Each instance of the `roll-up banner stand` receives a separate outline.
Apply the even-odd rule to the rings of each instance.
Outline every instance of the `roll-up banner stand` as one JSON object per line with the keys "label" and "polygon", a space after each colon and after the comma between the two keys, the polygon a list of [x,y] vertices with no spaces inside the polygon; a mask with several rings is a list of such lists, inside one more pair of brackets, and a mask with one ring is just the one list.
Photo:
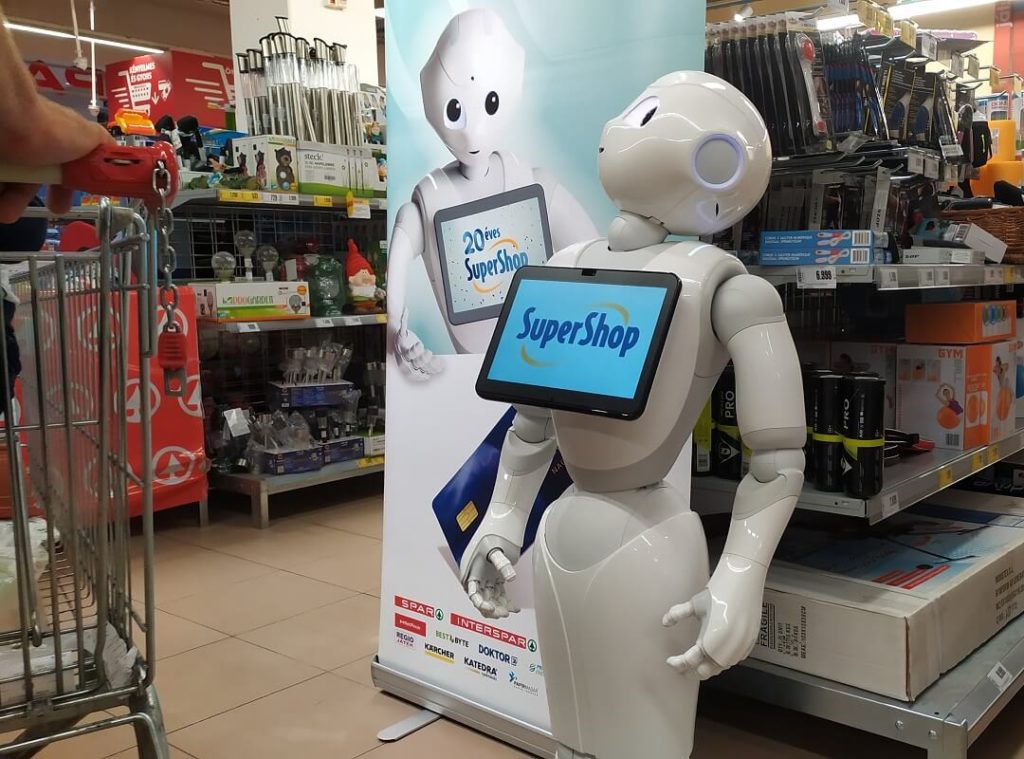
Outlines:
{"label": "roll-up banner stand", "polygon": [[[541,511],[571,484],[557,455],[541,489],[511,593],[521,611],[501,620],[484,620],[467,597],[459,579],[459,558],[483,517],[493,488],[501,443],[514,415],[509,407],[477,398],[473,387],[511,275],[522,265],[541,263],[559,248],[605,235],[615,211],[599,184],[596,158],[601,128],[664,72],[703,68],[705,3],[694,0],[649,0],[633,5],[614,0],[388,0],[385,11],[388,103],[389,199],[389,315],[385,511],[379,653],[373,669],[375,682],[384,689],[541,755],[551,755],[548,711],[532,601],[532,543]],[[670,477],[681,492],[689,492],[689,446]]]}

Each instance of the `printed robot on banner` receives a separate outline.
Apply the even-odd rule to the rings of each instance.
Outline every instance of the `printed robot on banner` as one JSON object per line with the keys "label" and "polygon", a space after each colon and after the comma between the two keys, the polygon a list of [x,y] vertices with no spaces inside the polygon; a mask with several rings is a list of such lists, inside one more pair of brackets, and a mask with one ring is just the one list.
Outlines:
{"label": "printed robot on banner", "polygon": [[409,269],[417,257],[423,256],[430,283],[456,353],[484,353],[497,319],[487,318],[455,325],[448,317],[441,269],[446,263],[434,230],[434,216],[438,211],[538,183],[543,188],[554,250],[595,237],[597,233],[592,221],[577,200],[545,169],[526,165],[516,155],[500,149],[507,129],[515,121],[522,94],[525,52],[511,35],[500,16],[491,9],[474,9],[455,16],[442,33],[420,76],[423,104],[427,120],[456,160],[429,173],[414,189],[411,200],[399,209],[389,247],[388,292],[390,324],[397,359],[414,377],[424,379],[443,370],[443,364],[408,326],[409,316],[405,302]]}
{"label": "printed robot on banner", "polygon": [[[757,638],[766,570],[802,489],[805,425],[799,362],[778,294],[766,280],[750,275],[734,256],[700,241],[666,242],[668,235],[702,236],[730,227],[757,205],[767,185],[771,168],[770,145],[764,122],[749,100],[728,83],[702,72],[677,72],[662,77],[602,130],[598,159],[601,183],[619,210],[606,238],[578,244],[553,256],[548,266],[656,271],[676,274],[682,287],[644,413],[633,421],[522,406],[503,446],[493,499],[461,562],[461,577],[473,604],[486,617],[503,617],[515,611],[504,586],[515,574],[529,513],[557,445],[575,483],[543,516],[534,551],[534,589],[540,651],[558,759],[678,759],[691,755],[698,684],[747,657]],[[689,510],[686,496],[663,481],[681,451],[728,360],[735,364],[739,425],[744,443],[753,450],[750,470],[738,488],[724,553],[710,578],[706,543],[699,518]]]}

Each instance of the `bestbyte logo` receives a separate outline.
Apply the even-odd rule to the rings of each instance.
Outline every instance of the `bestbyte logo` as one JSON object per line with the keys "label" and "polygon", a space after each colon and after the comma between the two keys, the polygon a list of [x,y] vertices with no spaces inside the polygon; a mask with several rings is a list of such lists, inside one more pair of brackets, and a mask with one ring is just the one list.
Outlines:
{"label": "bestbyte logo", "polygon": [[464,617],[452,612],[450,621],[454,626],[472,631],[476,633],[525,650],[528,644],[527,639],[523,636],[515,634],[476,620]]}
{"label": "bestbyte logo", "polygon": [[401,609],[440,621],[444,620],[444,612],[431,605],[409,599],[396,595],[394,599],[395,605]]}
{"label": "bestbyte logo", "polygon": [[412,633],[421,637],[426,637],[427,630],[427,626],[424,621],[412,618],[396,612],[394,619],[394,623],[396,628]]}
{"label": "bestbyte logo", "polygon": [[[508,280],[504,275],[511,274],[529,263],[528,253],[520,250],[519,242],[511,237],[503,237],[500,228],[483,227],[464,231],[462,235],[465,256],[464,263],[467,279],[476,291],[482,294],[490,293],[502,286]],[[494,277],[500,277],[499,282],[493,283]],[[493,280],[490,285],[487,280]]]}
{"label": "bestbyte logo", "polygon": [[463,647],[468,649],[470,645],[468,640],[451,634],[445,631],[435,630],[435,637],[440,640],[450,645]]}
{"label": "bestbyte logo", "polygon": [[396,630],[396,640],[399,645],[412,649],[415,649],[415,637],[400,630]]}
{"label": "bestbyte logo", "polygon": [[498,672],[497,668],[487,663],[476,660],[469,657],[464,657],[464,665],[471,670],[492,680],[497,680]]}
{"label": "bestbyte logo", "polygon": [[610,349],[617,352],[621,360],[640,342],[641,332],[638,326],[630,326],[630,313],[623,305],[615,303],[600,303],[589,306],[592,310],[580,321],[565,320],[537,316],[537,306],[531,306],[523,312],[521,330],[514,337],[524,342],[520,348],[520,355],[523,361],[532,366],[542,367],[556,365],[556,363],[542,361],[530,355],[527,349],[527,343],[535,343],[540,351],[552,342],[596,349]]}
{"label": "bestbyte logo", "polygon": [[513,671],[509,673],[509,682],[512,686],[514,688],[518,690],[535,696],[539,694],[539,687],[528,685],[519,680],[517,673]]}
{"label": "bestbyte logo", "polygon": [[424,643],[424,651],[426,655],[449,664],[455,663],[455,656],[454,652],[429,643]]}
{"label": "bestbyte logo", "polygon": [[518,657],[486,645],[478,644],[478,654],[495,660],[503,664],[514,667],[518,665]]}

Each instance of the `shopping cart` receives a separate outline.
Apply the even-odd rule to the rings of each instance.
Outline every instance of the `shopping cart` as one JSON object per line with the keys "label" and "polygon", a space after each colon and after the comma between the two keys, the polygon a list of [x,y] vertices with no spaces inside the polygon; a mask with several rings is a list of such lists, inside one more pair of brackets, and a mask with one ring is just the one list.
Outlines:
{"label": "shopping cart", "polygon": [[[149,392],[139,393],[137,420],[141,429],[142,471],[132,471],[129,453],[140,433],[129,430],[127,389],[129,369],[138,370],[140,387],[150,388],[150,357],[165,340],[157,335],[157,308],[176,308],[175,291],[168,285],[172,254],[166,239],[172,220],[166,203],[178,185],[172,153],[162,146],[146,148],[106,147],[89,158],[93,165],[78,173],[64,166],[61,182],[92,191],[146,198],[150,211],[116,206],[104,199],[95,211],[99,249],[77,253],[27,252],[0,255],[1,269],[18,301],[13,322],[20,351],[21,372],[16,382],[3,370],[0,385],[9,401],[2,404],[10,481],[10,521],[0,521],[0,732],[22,731],[12,742],[0,747],[0,756],[30,757],[52,742],[125,725],[133,725],[141,758],[167,759],[168,749],[154,684],[155,642],[153,583],[152,465]],[[130,500],[142,499],[142,537],[131,537]],[[24,173],[0,166],[0,181],[25,181]],[[2,368],[18,360],[1,338]],[[163,285],[157,286],[158,267],[167,274]],[[125,706],[128,713],[108,714]]]}

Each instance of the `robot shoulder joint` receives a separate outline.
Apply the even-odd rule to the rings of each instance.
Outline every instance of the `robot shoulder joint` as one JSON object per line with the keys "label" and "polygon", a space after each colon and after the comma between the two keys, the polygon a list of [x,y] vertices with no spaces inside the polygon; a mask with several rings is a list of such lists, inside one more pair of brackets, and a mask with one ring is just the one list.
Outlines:
{"label": "robot shoulder joint", "polygon": [[735,335],[752,326],[768,324],[785,320],[782,302],[774,286],[760,277],[749,274],[741,274],[726,280],[715,292],[712,307],[712,321],[715,332],[721,342],[726,345]]}

